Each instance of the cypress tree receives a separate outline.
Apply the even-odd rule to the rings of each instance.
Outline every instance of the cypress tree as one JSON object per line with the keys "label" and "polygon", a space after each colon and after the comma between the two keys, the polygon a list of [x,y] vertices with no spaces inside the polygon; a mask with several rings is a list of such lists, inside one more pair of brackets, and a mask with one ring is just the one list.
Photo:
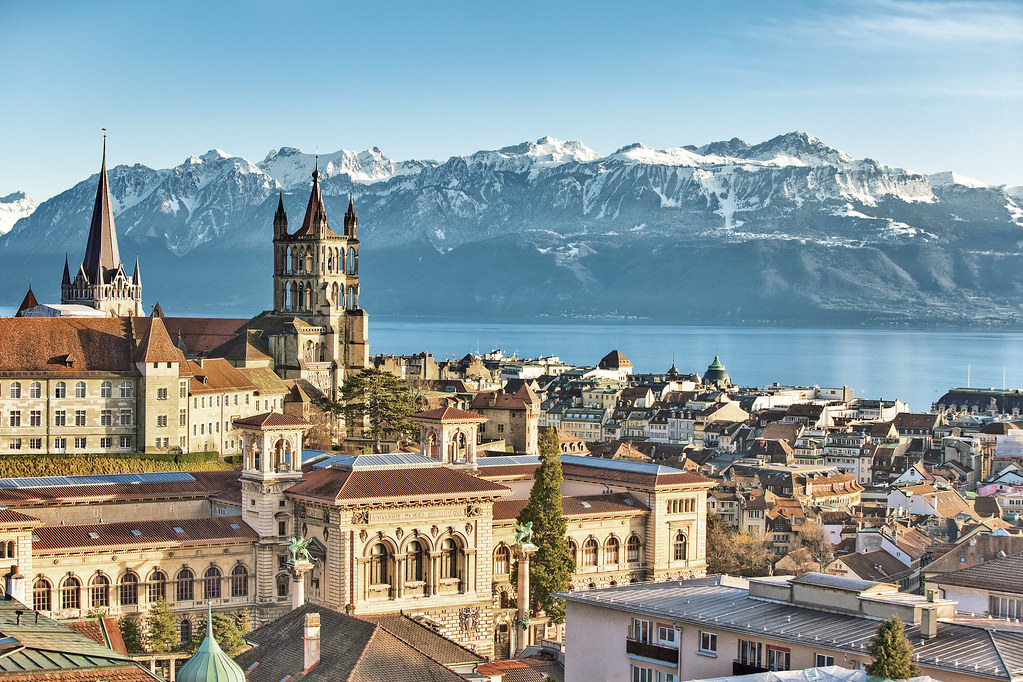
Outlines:
{"label": "cypress tree", "polygon": [[166,600],[159,598],[151,606],[146,621],[147,637],[150,649],[155,652],[167,652],[173,650],[178,643],[179,636],[173,614]]}
{"label": "cypress tree", "polygon": [[[530,605],[537,603],[554,622],[564,622],[565,608],[563,600],[552,597],[553,593],[567,590],[574,567],[566,541],[567,525],[562,513],[562,500],[561,485],[563,480],[558,439],[554,429],[545,429],[540,436],[539,443],[540,464],[535,473],[529,501],[518,516],[517,521],[521,524],[532,522],[533,537],[532,541],[538,549],[531,559],[530,570]],[[522,600],[526,595],[518,595]]]}
{"label": "cypress tree", "polygon": [[874,661],[865,669],[869,675],[896,680],[902,680],[918,675],[918,670],[912,659],[913,648],[904,634],[904,624],[896,614],[881,622],[867,649]]}

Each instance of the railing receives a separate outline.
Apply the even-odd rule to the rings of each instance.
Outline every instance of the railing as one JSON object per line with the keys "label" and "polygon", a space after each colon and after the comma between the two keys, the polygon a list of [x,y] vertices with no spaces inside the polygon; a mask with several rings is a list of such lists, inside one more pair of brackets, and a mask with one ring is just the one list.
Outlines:
{"label": "railing", "polygon": [[631,639],[626,639],[626,653],[632,655],[639,656],[658,661],[677,665],[679,653],[677,649]]}
{"label": "railing", "polygon": [[733,668],[732,675],[744,675],[761,673],[770,671],[766,668],[741,662],[737,659],[733,659]]}

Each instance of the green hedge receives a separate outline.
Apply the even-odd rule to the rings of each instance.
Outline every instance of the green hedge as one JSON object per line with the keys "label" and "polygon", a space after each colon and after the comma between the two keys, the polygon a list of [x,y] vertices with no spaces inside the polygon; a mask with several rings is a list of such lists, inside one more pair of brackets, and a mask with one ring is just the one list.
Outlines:
{"label": "green hedge", "polygon": [[116,453],[99,455],[48,454],[0,456],[0,478],[121,473],[133,473],[171,471],[209,471],[234,469],[233,463],[219,461],[217,453],[159,454],[137,453]]}

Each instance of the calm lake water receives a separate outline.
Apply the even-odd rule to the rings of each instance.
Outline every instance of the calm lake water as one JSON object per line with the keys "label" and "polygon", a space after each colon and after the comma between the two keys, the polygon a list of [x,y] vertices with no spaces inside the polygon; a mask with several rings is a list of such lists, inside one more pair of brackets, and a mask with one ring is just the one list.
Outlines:
{"label": "calm lake water", "polygon": [[[852,387],[857,397],[904,399],[914,411],[922,411],[953,386],[1003,387],[1023,388],[1023,332],[1001,332],[753,328],[611,324],[484,323],[370,316],[370,317],[370,353],[411,354],[426,350],[440,359],[499,348],[522,357],[554,355],[571,364],[593,364],[615,347],[629,357],[637,372],[665,372],[675,362],[680,371],[703,373],[715,354],[719,355],[736,385],[790,384]],[[14,314],[16,307],[0,306],[0,317]]]}

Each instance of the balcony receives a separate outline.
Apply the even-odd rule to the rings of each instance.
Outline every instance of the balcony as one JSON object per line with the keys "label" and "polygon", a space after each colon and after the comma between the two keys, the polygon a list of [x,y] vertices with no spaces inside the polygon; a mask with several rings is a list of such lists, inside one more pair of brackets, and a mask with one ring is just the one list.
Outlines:
{"label": "balcony", "polygon": [[630,639],[626,639],[626,653],[632,655],[674,665],[678,664],[678,658],[679,654],[678,649]]}
{"label": "balcony", "polygon": [[733,663],[733,670],[732,675],[745,675],[769,672],[768,668],[761,667],[754,665],[742,662],[734,658]]}

